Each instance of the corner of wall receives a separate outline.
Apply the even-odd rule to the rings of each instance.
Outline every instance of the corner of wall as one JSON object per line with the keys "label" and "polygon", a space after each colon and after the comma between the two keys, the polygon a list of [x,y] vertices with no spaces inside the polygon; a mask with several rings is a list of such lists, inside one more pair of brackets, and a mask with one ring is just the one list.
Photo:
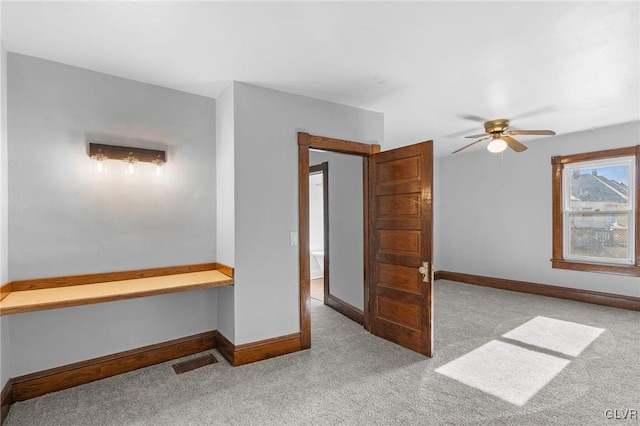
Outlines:
{"label": "corner of wall", "polygon": [[[7,91],[7,53],[3,41],[0,39],[0,97],[1,101],[0,108],[0,198],[0,286],[8,281],[8,190],[7,179],[8,175],[7,170],[7,134],[6,121]],[[0,318],[0,390],[3,389],[9,378],[8,339],[8,317]]]}
{"label": "corner of wall", "polygon": [[[216,243],[217,261],[235,267],[235,128],[235,109],[234,94],[235,82],[231,82],[220,94],[216,100],[216,196],[217,208],[216,219],[217,239]],[[218,331],[231,342],[235,342],[235,324],[234,287],[218,289],[217,312]]]}

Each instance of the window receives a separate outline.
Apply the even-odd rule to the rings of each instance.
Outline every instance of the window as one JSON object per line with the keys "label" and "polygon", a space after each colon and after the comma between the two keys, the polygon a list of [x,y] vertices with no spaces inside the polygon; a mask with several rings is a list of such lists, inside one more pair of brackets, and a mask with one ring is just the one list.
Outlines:
{"label": "window", "polygon": [[638,193],[637,180],[638,148],[631,147],[569,156],[553,157],[553,252],[552,267],[557,268],[636,275],[640,275],[639,251],[637,245],[636,228]]}

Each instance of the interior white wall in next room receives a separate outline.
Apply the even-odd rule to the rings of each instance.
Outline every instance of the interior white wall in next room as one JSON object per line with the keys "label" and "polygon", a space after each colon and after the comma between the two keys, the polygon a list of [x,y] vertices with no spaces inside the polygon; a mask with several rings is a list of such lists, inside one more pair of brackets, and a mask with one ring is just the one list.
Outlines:
{"label": "interior white wall in next room", "polygon": [[[314,173],[309,176],[309,245],[311,253],[318,252],[324,252],[324,196],[323,173]],[[323,277],[323,256],[316,256],[310,255],[310,274],[312,280]]]}
{"label": "interior white wall in next room", "polygon": [[328,162],[329,202],[329,258],[330,294],[360,310],[364,310],[364,265],[363,182],[363,161],[361,156],[351,155],[329,152],[312,152],[310,154],[310,165]]}
{"label": "interior white wall in next room", "polygon": [[[103,272],[210,262],[216,260],[216,217],[215,100],[94,72],[41,59],[8,53],[8,82],[9,234],[10,279],[16,279]],[[217,329],[217,288],[9,316],[10,377]],[[87,147],[89,141],[146,147],[160,145],[168,149],[165,182],[154,186],[143,180],[127,183],[113,174],[100,182],[92,179]]]}
{"label": "interior white wall in next room", "polygon": [[640,278],[634,277],[556,269],[551,268],[552,238],[551,157],[639,145],[640,141],[640,121],[582,132],[524,141],[529,149],[519,154],[509,150],[497,155],[484,150],[442,157],[440,161],[439,192],[438,199],[440,218],[440,252],[438,269],[501,278],[640,297]]}
{"label": "interior white wall in next room", "polygon": [[383,138],[383,114],[241,83],[235,83],[235,177],[236,273],[234,290],[236,315],[235,344],[241,344],[299,332],[299,246],[289,245],[289,232],[298,230],[298,157],[297,132],[302,131],[312,134],[367,143],[380,143]]}

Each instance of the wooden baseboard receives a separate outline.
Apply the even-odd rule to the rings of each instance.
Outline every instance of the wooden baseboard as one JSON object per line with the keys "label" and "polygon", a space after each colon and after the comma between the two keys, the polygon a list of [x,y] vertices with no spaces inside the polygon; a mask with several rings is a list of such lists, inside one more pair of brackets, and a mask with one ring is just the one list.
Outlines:
{"label": "wooden baseboard", "polygon": [[301,337],[300,333],[295,333],[291,334],[246,344],[235,346],[234,357],[234,366],[238,366],[279,356],[299,351],[301,350]]}
{"label": "wooden baseboard", "polygon": [[231,365],[235,367],[302,350],[300,333],[296,333],[264,340],[236,346],[218,331],[217,338],[218,343],[217,350]]}
{"label": "wooden baseboard", "polygon": [[507,290],[578,301],[631,310],[640,311],[640,298],[636,297],[619,295],[608,293],[585,290],[549,285],[490,277],[446,271],[438,271],[434,274],[436,280],[441,279]]}
{"label": "wooden baseboard", "polygon": [[0,397],[0,403],[1,407],[0,412],[0,425],[2,425],[9,411],[10,407],[13,403],[12,379],[9,379],[3,388]]}
{"label": "wooden baseboard", "polygon": [[216,335],[217,345],[216,349],[233,367],[234,361],[235,345],[231,342],[223,335],[219,331],[215,331]]}
{"label": "wooden baseboard", "polygon": [[329,297],[325,299],[325,304],[352,320],[356,322],[361,325],[364,325],[364,315],[362,311],[353,306],[330,294],[329,293]]}
{"label": "wooden baseboard", "polygon": [[12,401],[22,401],[52,392],[61,390],[153,365],[215,348],[217,345],[216,332],[206,332],[195,335],[93,359],[26,375],[18,377],[12,379]]}

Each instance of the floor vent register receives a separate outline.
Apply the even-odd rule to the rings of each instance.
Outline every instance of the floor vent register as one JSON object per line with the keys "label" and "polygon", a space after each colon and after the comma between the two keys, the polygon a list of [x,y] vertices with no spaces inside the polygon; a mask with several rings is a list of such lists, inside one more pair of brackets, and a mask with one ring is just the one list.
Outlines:
{"label": "floor vent register", "polygon": [[181,374],[209,365],[219,362],[212,354],[207,354],[202,356],[185,361],[174,364],[172,366],[176,374]]}

